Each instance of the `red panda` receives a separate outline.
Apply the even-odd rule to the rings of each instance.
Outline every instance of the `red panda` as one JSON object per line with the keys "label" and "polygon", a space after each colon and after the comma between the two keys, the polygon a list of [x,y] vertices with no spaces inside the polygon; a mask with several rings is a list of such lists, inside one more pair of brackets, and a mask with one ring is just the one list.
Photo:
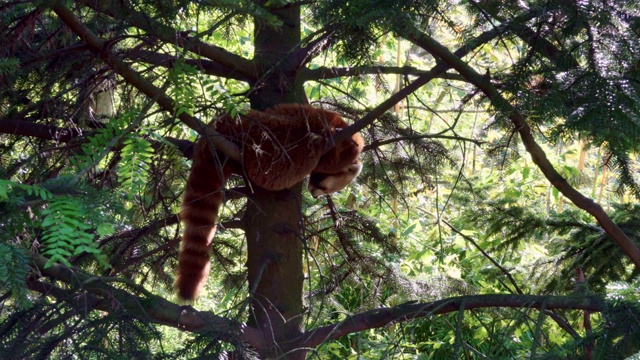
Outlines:
{"label": "red panda", "polygon": [[336,113],[307,105],[283,104],[262,112],[253,110],[234,118],[228,115],[223,117],[214,124],[216,131],[241,148],[242,163],[226,158],[221,154],[214,155],[207,139],[201,138],[195,146],[192,165],[185,190],[180,217],[184,224],[179,257],[178,273],[175,286],[180,299],[190,301],[197,298],[205,283],[210,264],[210,245],[215,233],[226,180],[233,174],[243,175],[254,185],[273,191],[287,189],[310,175],[308,189],[314,197],[339,191],[354,180],[360,173],[362,165],[358,158],[364,144],[362,137],[357,134],[335,146],[328,153],[322,154],[332,142],[332,136],[341,129],[347,127],[347,123]]}

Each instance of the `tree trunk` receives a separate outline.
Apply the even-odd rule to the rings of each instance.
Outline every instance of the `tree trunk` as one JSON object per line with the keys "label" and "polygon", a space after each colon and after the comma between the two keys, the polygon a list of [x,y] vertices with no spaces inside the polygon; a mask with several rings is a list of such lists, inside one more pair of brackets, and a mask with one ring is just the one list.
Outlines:
{"label": "tree trunk", "polygon": [[[252,194],[248,198],[248,207],[244,217],[248,251],[247,259],[248,281],[251,300],[251,310],[249,316],[249,325],[261,331],[263,343],[258,350],[262,359],[271,358],[304,359],[306,354],[304,350],[292,351],[301,344],[303,313],[302,292],[304,278],[302,264],[303,247],[301,213],[301,185],[297,184],[292,189],[276,192],[269,192],[254,186]],[[282,26],[273,28],[259,21],[255,21],[254,40],[255,48],[254,59],[259,69],[258,81],[253,84],[249,97],[253,109],[264,109],[279,103],[305,103],[305,98],[302,83],[296,81],[298,67],[286,60],[300,42],[300,7],[293,6],[271,12],[282,21]]]}
{"label": "tree trunk", "polygon": [[[263,358],[272,358],[284,355],[288,351],[295,349],[301,340],[303,314],[302,297],[303,281],[302,254],[303,250],[300,201],[301,186],[299,184],[291,189],[278,192],[271,192],[256,188],[250,197],[245,219],[247,226],[246,232],[248,249],[247,264],[249,285],[251,300],[251,312],[249,316],[249,325],[261,330],[263,341]],[[304,352],[301,351],[286,355],[286,359],[293,359],[300,355],[304,360]]]}
{"label": "tree trunk", "polygon": [[257,81],[253,83],[249,97],[253,109],[264,109],[279,103],[302,103],[306,100],[302,82],[296,80],[299,66],[291,61],[292,52],[300,45],[300,6],[292,6],[271,12],[283,23],[280,27],[274,28],[258,20],[254,24],[254,61],[259,72]]}

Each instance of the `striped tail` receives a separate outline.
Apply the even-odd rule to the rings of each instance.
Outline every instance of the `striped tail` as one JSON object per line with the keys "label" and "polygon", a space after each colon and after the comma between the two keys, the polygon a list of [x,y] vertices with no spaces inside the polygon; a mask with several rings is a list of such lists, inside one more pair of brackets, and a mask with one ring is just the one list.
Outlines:
{"label": "striped tail", "polygon": [[226,179],[230,174],[230,170],[225,165],[224,170],[218,166],[219,162],[213,156],[206,140],[200,140],[196,145],[193,157],[192,167],[188,178],[183,200],[180,217],[184,224],[184,230],[180,245],[178,272],[175,288],[180,299],[189,302],[195,300],[199,295],[203,288],[210,269],[210,261],[211,243],[216,231],[216,226],[219,211],[224,199],[223,189]]}

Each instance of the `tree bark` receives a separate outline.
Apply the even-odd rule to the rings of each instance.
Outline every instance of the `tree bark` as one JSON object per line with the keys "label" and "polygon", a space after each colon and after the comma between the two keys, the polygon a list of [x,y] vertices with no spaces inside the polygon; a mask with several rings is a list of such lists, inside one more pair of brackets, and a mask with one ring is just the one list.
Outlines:
{"label": "tree bark", "polygon": [[[283,23],[278,27],[273,27],[257,19],[254,23],[254,62],[258,72],[257,80],[252,83],[252,87],[248,95],[252,108],[261,110],[279,103],[305,103],[306,99],[303,87],[303,82],[298,79],[298,74],[301,65],[294,60],[295,49],[299,48],[301,39],[300,20],[300,6],[292,6],[270,11]],[[268,1],[260,1],[261,4]]]}
{"label": "tree bark", "polygon": [[304,358],[304,351],[298,351],[287,354],[301,342],[303,313],[302,294],[304,278],[302,264],[303,247],[300,209],[301,187],[299,183],[291,189],[278,192],[271,192],[256,188],[250,197],[247,211],[245,217],[248,252],[247,259],[248,279],[251,301],[251,310],[248,324],[261,332],[264,343],[259,349],[264,349],[263,358],[273,358],[285,355],[287,359]]}
{"label": "tree bark", "polygon": [[[251,301],[251,310],[249,316],[249,325],[259,330],[262,334],[263,344],[257,348],[262,358],[305,359],[306,351],[297,349],[302,341],[303,304],[302,295],[304,277],[302,261],[301,183],[289,189],[277,192],[269,192],[254,186],[248,198],[248,206],[244,217],[248,251],[246,264]],[[258,69],[258,80],[253,84],[249,95],[252,109],[264,109],[279,103],[306,103],[302,83],[297,80],[298,68],[288,60],[300,42],[300,6],[293,6],[271,11],[283,24],[275,29],[259,20],[255,20],[254,40],[255,48],[254,61]]]}

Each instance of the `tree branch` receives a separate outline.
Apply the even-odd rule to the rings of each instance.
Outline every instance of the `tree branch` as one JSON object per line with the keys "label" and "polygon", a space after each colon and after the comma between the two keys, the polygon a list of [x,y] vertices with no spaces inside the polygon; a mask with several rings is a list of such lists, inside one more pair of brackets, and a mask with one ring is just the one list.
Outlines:
{"label": "tree branch", "polygon": [[[247,77],[254,77],[256,73],[256,69],[253,62],[230,52],[220,47],[205,43],[196,38],[190,37],[185,33],[181,33],[170,27],[159,23],[148,16],[144,14],[125,7],[118,1],[110,1],[78,0],[77,2],[82,4],[98,12],[120,20],[125,21],[133,26],[137,27],[167,43],[182,47],[192,52],[202,56],[220,64],[231,70],[227,76],[231,76],[235,72]],[[126,14],[126,18],[119,17],[119,14]]]}
{"label": "tree branch", "polygon": [[[308,42],[306,46],[296,49],[289,57],[289,61],[294,68],[299,68],[298,76],[303,75],[303,71],[307,68],[302,68],[314,59],[320,53],[333,45],[334,41],[332,39],[333,31],[327,28],[323,28],[315,33],[325,32],[316,39]],[[310,38],[316,34],[312,34],[306,38]],[[302,42],[306,42],[305,38]]]}
{"label": "tree branch", "polygon": [[506,276],[514,288],[515,292],[519,294],[524,294],[511,274],[507,269],[502,266],[492,257],[481,248],[473,238],[464,234],[447,221],[443,219],[441,220],[450,230],[459,235],[464,239],[470,243],[488,260]]}
{"label": "tree branch", "polygon": [[[428,71],[411,66],[403,66],[399,67],[389,66],[362,66],[358,67],[320,67],[313,69],[301,69],[301,76],[306,80],[318,80],[352,76],[358,76],[372,74],[389,74],[411,76],[420,76],[428,73]],[[457,74],[450,74],[444,73],[437,77],[453,80],[465,81],[467,80]]]}
{"label": "tree branch", "polygon": [[[259,346],[261,339],[258,331],[234,320],[216,315],[212,312],[198,311],[189,306],[182,306],[172,303],[161,297],[152,294],[140,286],[132,283],[128,280],[97,277],[85,273],[77,269],[72,269],[60,264],[54,264],[47,268],[45,266],[47,259],[35,253],[30,253],[33,265],[40,273],[53,280],[62,282],[70,286],[72,290],[62,289],[53,285],[35,281],[30,282],[31,290],[50,296],[62,301],[74,301],[84,306],[88,300],[93,309],[108,311],[126,311],[130,315],[138,318],[143,321],[174,327],[179,329],[196,333],[215,333],[220,340],[231,343],[245,342],[253,346]],[[119,282],[125,284],[135,291],[131,293],[108,283]]]}
{"label": "tree branch", "polygon": [[487,142],[470,138],[458,136],[451,135],[429,134],[425,134],[423,135],[418,135],[402,136],[383,140],[379,140],[372,142],[364,147],[363,151],[374,149],[387,144],[399,142],[408,140],[412,141],[424,139],[446,139],[466,142],[470,142],[474,144],[479,146]]}
{"label": "tree branch", "polygon": [[[553,62],[555,66],[563,71],[579,67],[579,62],[568,52],[560,49],[551,42],[544,38],[522,22],[512,27],[514,33],[537,53]],[[501,23],[506,20],[498,14],[497,2],[489,1],[478,2],[474,1],[469,1],[485,14],[492,17]],[[533,10],[537,15],[543,15],[546,17],[541,21],[547,21],[546,19],[554,9],[550,8],[539,8]],[[560,4],[559,2],[555,10],[560,10]]]}
{"label": "tree branch", "polygon": [[493,295],[480,295],[462,296],[426,303],[409,302],[392,308],[378,308],[348,317],[339,323],[310,330],[305,333],[306,339],[302,345],[306,347],[315,347],[322,343],[356,332],[385,326],[393,322],[411,320],[429,316],[459,311],[464,304],[464,310],[501,307],[512,308],[521,308],[550,310],[559,309],[586,310],[593,312],[601,312],[605,307],[604,301],[600,298],[595,296],[587,297],[574,297],[552,296],[492,294]]}
{"label": "tree branch", "polygon": [[488,78],[480,74],[465,62],[461,60],[461,56],[451,52],[444,46],[426,34],[420,32],[414,28],[409,34],[408,39],[437,57],[456,70],[470,82],[483,92],[488,98],[492,106],[510,119],[532,159],[551,184],[556,188],[574,204],[592,215],[609,236],[622,250],[633,263],[640,269],[640,250],[595,201],[583,195],[569,184],[556,170],[548,159],[543,149],[538,145],[528,124],[523,114],[504,98]]}
{"label": "tree branch", "polygon": [[52,140],[65,143],[77,138],[83,137],[82,131],[72,128],[60,128],[55,126],[39,124],[30,121],[15,119],[2,119],[0,122],[0,133],[33,137],[48,140]]}
{"label": "tree branch", "polygon": [[[524,293],[518,285],[516,281],[508,270],[502,266],[491,256],[480,247],[474,239],[464,234],[447,221],[443,219],[440,220],[452,230],[455,233],[459,235],[469,242],[487,259],[506,276],[514,288],[516,293],[523,295]],[[563,330],[567,331],[570,335],[576,339],[579,338],[579,334],[571,326],[566,320],[552,310],[545,308],[544,313],[552,318]]]}
{"label": "tree branch", "polygon": [[[70,142],[75,139],[83,140],[95,134],[91,131],[86,131],[75,128],[62,128],[50,125],[38,124],[26,120],[12,119],[2,119],[0,122],[0,133],[25,136],[65,143]],[[193,141],[173,138],[165,138],[166,141],[176,146],[187,158],[191,157]],[[154,149],[158,149],[162,144],[154,139],[149,139]],[[121,145],[112,148],[112,150],[119,149]]]}
{"label": "tree branch", "polygon": [[[369,125],[385,112],[399,102],[433,79],[442,75],[453,66],[439,60],[433,68],[421,75],[412,82],[391,96],[373,109],[363,117],[350,126],[339,132],[334,138],[334,143],[339,143],[345,140]],[[470,40],[460,48],[453,53],[460,58],[465,56],[472,51],[511,29],[515,25],[533,16],[533,14],[528,13],[521,16],[517,17],[512,21],[485,32]]]}
{"label": "tree branch", "polygon": [[[159,88],[136,72],[113,53],[106,45],[104,41],[97,36],[86,26],[67,8],[58,1],[52,9],[68,27],[84,41],[85,41],[91,51],[95,53],[126,81],[135,87],[140,91],[156,101],[164,110],[174,113],[176,107],[174,101]],[[228,157],[237,161],[241,161],[241,155],[238,146],[229,141],[211,127],[206,126],[198,119],[185,113],[181,113],[178,117],[183,123],[200,133],[204,133],[215,147],[224,153]]]}
{"label": "tree branch", "polygon": [[[205,59],[185,59],[184,62],[201,70],[204,74],[228,78],[248,82],[252,81],[252,78],[235,71],[217,62]],[[134,51],[127,53],[129,59],[135,60],[146,63],[160,66],[168,68],[172,67],[174,63],[177,59],[176,56],[152,51],[138,49]]]}

